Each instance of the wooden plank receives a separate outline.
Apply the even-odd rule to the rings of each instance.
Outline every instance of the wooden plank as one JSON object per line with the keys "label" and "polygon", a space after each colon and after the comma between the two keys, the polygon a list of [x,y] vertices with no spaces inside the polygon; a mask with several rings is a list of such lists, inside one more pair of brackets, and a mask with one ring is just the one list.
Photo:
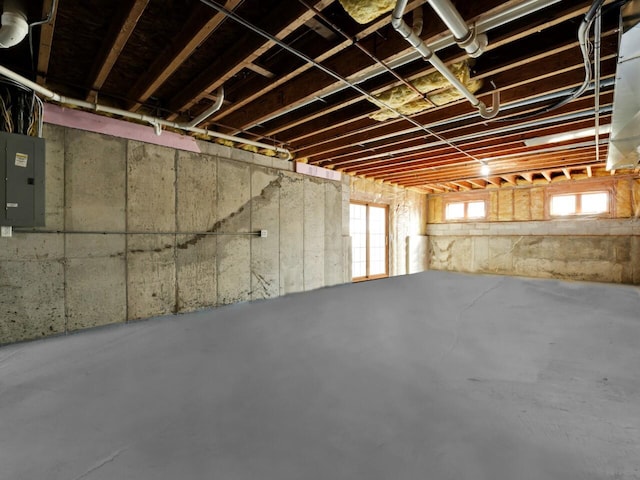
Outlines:
{"label": "wooden plank", "polygon": [[[227,58],[220,62],[228,68],[221,72],[220,67],[217,63],[204,70],[195,78],[177,95],[169,101],[169,109],[177,113],[191,107],[201,99],[203,94],[210,92],[216,89],[243,69],[254,62],[276,44],[269,40],[256,43],[256,39],[250,36],[245,43],[240,43],[230,52]],[[310,10],[306,10],[299,15],[295,14],[288,20],[279,12],[274,12],[273,25],[280,25],[274,37],[281,40],[301,26],[315,14]],[[335,0],[322,0],[315,3],[314,7],[321,11]],[[169,121],[177,118],[177,114],[168,116]],[[249,47],[246,43],[255,42]],[[213,120],[218,119],[214,116]]]}
{"label": "wooden plank", "polygon": [[254,63],[248,63],[246,67],[250,70],[263,76],[266,78],[271,79],[275,77],[275,74],[264,68]]}
{"label": "wooden plank", "polygon": [[570,170],[567,168],[563,168],[562,171],[565,176],[568,180],[570,180],[572,179]]}
{"label": "wooden plank", "polygon": [[547,170],[545,170],[540,172],[544,177],[547,181],[548,182],[550,183],[552,179],[551,174],[551,172]]}
{"label": "wooden plank", "polygon": [[123,9],[121,13],[121,21],[112,23],[109,32],[102,48],[102,52],[97,56],[98,62],[93,66],[90,82],[92,86],[86,98],[86,101],[95,102],[97,94],[102,87],[138,22],[150,0],[134,0],[130,5],[128,9]]}
{"label": "wooden plank", "polygon": [[[193,25],[202,23],[201,12],[196,9],[179,34],[170,44],[167,50],[157,57],[149,69],[147,74],[140,78],[132,88],[129,94],[129,98],[137,98],[137,103],[130,109],[135,111],[171,76],[218,27],[227,17],[220,13],[214,15],[203,25],[194,32]],[[234,10],[243,0],[227,0],[224,5],[227,10]]]}
{"label": "wooden plank", "polygon": [[586,171],[587,169],[587,175],[590,179],[593,175],[592,168],[591,166],[587,166]]}
{"label": "wooden plank", "polygon": [[[55,20],[57,15],[57,11],[54,13],[50,22],[39,26],[40,30],[40,39],[38,51],[37,72],[36,80],[38,84],[43,85],[46,83],[52,44],[55,26]],[[47,17],[52,8],[53,0],[44,0],[42,14],[43,18]]]}

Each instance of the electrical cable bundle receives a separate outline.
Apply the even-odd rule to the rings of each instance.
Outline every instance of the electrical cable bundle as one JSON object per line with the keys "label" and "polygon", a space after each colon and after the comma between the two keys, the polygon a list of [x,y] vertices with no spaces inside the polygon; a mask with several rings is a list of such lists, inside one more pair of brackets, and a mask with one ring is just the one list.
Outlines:
{"label": "electrical cable bundle", "polygon": [[7,78],[2,78],[0,81],[0,131],[33,136],[40,136],[42,131],[43,111],[43,105],[41,100],[37,97],[33,91]]}

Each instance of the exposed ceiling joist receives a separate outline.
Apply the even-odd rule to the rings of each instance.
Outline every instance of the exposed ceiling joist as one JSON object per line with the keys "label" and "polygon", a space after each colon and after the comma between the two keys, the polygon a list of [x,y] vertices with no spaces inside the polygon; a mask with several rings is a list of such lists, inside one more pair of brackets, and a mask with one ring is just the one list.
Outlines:
{"label": "exposed ceiling joist", "polygon": [[129,7],[122,9],[121,21],[112,23],[110,31],[105,40],[103,46],[101,53],[96,56],[97,60],[93,68],[91,87],[86,99],[91,102],[95,102],[97,93],[102,87],[134,29],[138,21],[148,4],[150,0],[134,0]]}

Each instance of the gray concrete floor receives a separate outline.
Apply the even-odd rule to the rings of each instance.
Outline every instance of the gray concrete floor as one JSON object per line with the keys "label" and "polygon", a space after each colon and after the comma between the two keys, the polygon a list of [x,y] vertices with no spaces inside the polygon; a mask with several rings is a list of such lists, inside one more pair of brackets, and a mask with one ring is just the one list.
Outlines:
{"label": "gray concrete floor", "polygon": [[165,318],[0,348],[0,478],[9,480],[190,479],[256,480],[319,479],[453,479],[457,480],[640,479],[640,290],[635,287],[429,272],[416,275],[345,286],[176,317]]}

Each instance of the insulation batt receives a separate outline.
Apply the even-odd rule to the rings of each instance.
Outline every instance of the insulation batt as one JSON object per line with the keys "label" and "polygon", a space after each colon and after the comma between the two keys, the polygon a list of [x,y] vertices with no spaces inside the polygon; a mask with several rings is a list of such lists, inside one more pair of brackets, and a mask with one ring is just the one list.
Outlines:
{"label": "insulation batt", "polygon": [[[402,114],[408,115],[418,113],[431,107],[431,103],[419,97],[416,92],[402,84],[375,96],[380,102],[381,111],[371,114],[370,118],[380,121],[399,117],[396,113],[390,110],[386,106],[392,107]],[[411,82],[415,88],[423,94],[437,90],[442,90],[429,95],[428,98],[436,105],[440,106],[462,98],[461,94],[437,71],[416,79]],[[453,64],[450,68],[453,73],[473,94],[482,87],[482,81],[478,79],[471,79],[469,65],[464,61]]]}
{"label": "insulation batt", "polygon": [[392,11],[396,4],[396,0],[339,0],[346,12],[356,21],[361,24],[366,24],[377,18],[385,13]]}

